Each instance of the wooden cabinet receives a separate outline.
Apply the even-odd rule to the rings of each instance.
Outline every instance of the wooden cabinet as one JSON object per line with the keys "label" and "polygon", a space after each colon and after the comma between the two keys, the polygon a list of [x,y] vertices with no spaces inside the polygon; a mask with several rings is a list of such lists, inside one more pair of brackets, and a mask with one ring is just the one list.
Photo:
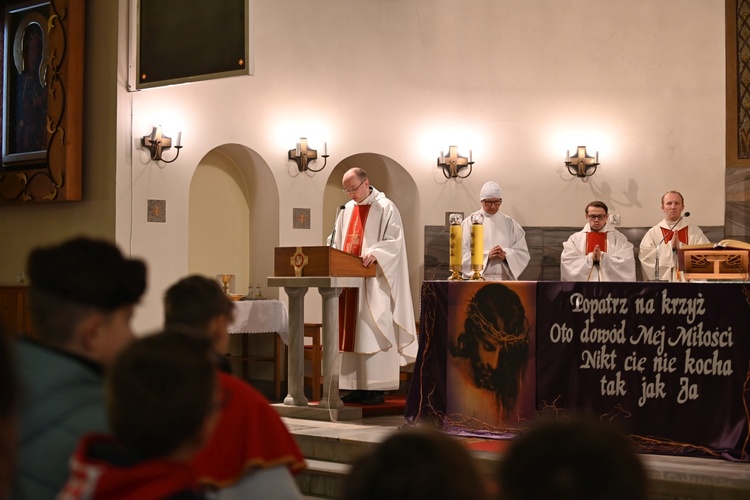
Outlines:
{"label": "wooden cabinet", "polygon": [[12,285],[14,286],[0,286],[0,320],[5,328],[11,333],[31,337],[33,337],[28,296],[28,286]]}

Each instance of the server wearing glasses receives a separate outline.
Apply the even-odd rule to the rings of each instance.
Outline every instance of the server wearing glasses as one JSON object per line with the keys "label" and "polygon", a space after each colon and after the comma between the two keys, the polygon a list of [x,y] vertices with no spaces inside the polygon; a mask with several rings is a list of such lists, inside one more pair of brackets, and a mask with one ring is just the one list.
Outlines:
{"label": "server wearing glasses", "polygon": [[635,263],[632,243],[609,223],[608,206],[602,201],[592,201],[585,207],[585,215],[587,222],[582,230],[570,236],[567,241],[563,243],[563,250],[561,256],[561,281],[635,281]]}

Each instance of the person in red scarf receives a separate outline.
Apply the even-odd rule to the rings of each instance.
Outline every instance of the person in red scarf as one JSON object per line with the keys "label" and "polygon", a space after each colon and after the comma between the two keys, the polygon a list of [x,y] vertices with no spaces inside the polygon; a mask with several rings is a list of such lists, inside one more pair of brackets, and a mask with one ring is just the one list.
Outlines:
{"label": "person in red scarf", "polygon": [[88,434],[82,438],[70,462],[70,477],[57,498],[61,500],[114,500],[140,498],[184,500],[206,498],[202,493],[190,461],[214,432],[224,395],[217,381],[217,370],[210,355],[211,347],[208,339],[189,336],[173,330],[137,339],[121,353],[106,376],[106,408],[112,434]]}
{"label": "person in red scarf", "polygon": [[360,168],[352,168],[345,173],[342,180],[343,189],[351,199],[337,218],[334,239],[329,243],[334,247],[361,257],[363,267],[376,266],[376,278],[365,278],[364,285],[357,289],[347,289],[340,295],[339,314],[341,361],[340,388],[352,391],[341,399],[346,403],[379,404],[384,401],[384,391],[399,389],[400,367],[415,361],[417,352],[416,331],[410,287],[406,249],[401,216],[394,203],[371,185],[365,171]]}
{"label": "person in red scarf", "polygon": [[[267,399],[248,383],[221,370],[218,377],[224,396],[224,403],[216,431],[206,446],[194,457],[192,464],[201,484],[233,498],[294,499],[302,498],[294,478],[295,474],[307,467],[298,446],[280,418]],[[228,350],[228,326],[232,323],[234,305],[215,280],[194,274],[177,282],[165,292],[165,328],[179,328],[188,333],[210,339],[218,362]]]}

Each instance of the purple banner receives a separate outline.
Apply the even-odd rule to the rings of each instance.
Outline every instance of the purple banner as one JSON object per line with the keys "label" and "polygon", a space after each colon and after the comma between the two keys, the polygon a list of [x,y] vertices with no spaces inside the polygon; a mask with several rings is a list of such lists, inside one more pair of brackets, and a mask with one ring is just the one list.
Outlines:
{"label": "purple banner", "polygon": [[538,287],[537,364],[537,403],[540,410],[584,411],[622,425],[643,452],[713,456],[745,461],[750,460],[747,449],[748,425],[748,370],[750,355],[750,320],[749,289],[742,284],[652,283],[540,283]]}
{"label": "purple banner", "polygon": [[504,437],[541,413],[589,413],[623,427],[642,452],[704,456],[750,461],[748,438],[750,398],[750,287],[740,283],[589,283],[521,282],[488,283],[431,281],[423,283],[420,322],[420,347],[407,402],[406,417],[408,421],[434,420],[450,431]]}

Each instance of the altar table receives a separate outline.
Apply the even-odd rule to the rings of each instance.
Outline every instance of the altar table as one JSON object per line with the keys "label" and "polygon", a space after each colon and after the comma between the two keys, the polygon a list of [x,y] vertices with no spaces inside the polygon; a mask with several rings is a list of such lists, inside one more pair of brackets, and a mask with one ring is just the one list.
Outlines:
{"label": "altar table", "polygon": [[276,399],[280,399],[281,391],[281,381],[284,344],[289,343],[288,313],[286,304],[282,301],[269,299],[235,301],[234,320],[228,328],[229,334],[253,334],[270,333],[274,334],[274,351],[273,356],[248,355],[247,335],[243,335],[242,342],[242,355],[231,357],[241,359],[243,368],[243,378],[247,378],[247,362],[252,361],[274,361],[274,390]]}

